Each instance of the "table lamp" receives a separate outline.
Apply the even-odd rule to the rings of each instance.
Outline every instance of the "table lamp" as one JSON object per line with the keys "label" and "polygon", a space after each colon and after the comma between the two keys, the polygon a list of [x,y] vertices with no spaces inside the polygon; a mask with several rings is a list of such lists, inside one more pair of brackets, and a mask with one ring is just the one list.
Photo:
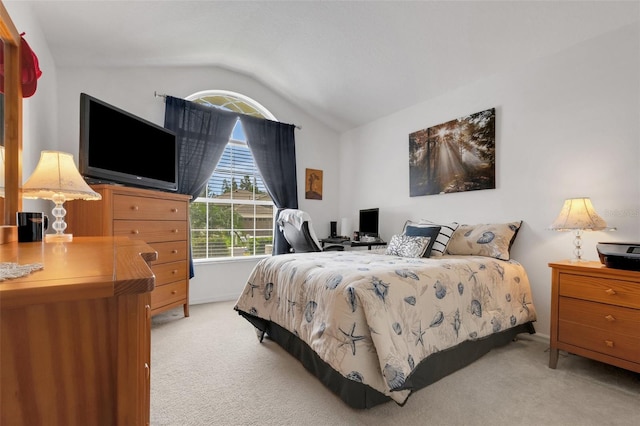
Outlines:
{"label": "table lamp", "polygon": [[582,256],[582,242],[581,238],[583,230],[600,230],[609,229],[604,219],[597,214],[591,202],[590,198],[578,198],[566,199],[560,213],[550,227],[551,230],[562,231],[574,231],[575,238],[574,241],[574,257],[570,260],[575,263],[583,261]]}
{"label": "table lamp", "polygon": [[23,197],[30,198],[52,200],[55,204],[52,213],[55,218],[52,228],[57,232],[53,234],[45,234],[45,242],[58,241],[72,241],[73,235],[64,233],[67,225],[64,220],[66,212],[63,206],[64,201],[77,199],[88,200],[98,200],[102,198],[100,194],[92,190],[83,179],[76,167],[72,155],[68,153],[56,151],[42,151],[38,165],[33,173],[22,187]]}

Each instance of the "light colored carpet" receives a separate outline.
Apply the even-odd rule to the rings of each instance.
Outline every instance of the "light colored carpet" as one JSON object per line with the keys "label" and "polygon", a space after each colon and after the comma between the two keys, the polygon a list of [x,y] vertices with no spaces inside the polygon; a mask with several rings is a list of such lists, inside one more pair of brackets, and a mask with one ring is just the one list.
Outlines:
{"label": "light colored carpet", "polygon": [[548,368],[547,344],[526,335],[502,348],[495,349],[471,365],[413,394],[403,408],[391,401],[368,410],[353,410],[329,391],[298,362],[273,342],[266,339],[260,344],[252,326],[233,310],[234,301],[190,306],[190,318],[183,318],[181,308],[155,316],[152,321],[151,426],[218,425],[505,425],[640,425],[640,374],[563,353],[556,370]]}

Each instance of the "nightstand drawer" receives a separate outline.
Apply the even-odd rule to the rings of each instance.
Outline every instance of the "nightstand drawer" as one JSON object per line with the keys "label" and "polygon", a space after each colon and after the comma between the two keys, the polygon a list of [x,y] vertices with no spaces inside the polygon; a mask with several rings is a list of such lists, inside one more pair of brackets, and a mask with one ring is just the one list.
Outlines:
{"label": "nightstand drawer", "polygon": [[114,222],[113,226],[114,230],[114,236],[127,236],[134,239],[141,239],[148,243],[182,240],[187,240],[187,221],[141,221],[119,220]]}
{"label": "nightstand drawer", "polygon": [[117,220],[121,219],[130,220],[187,220],[187,208],[184,202],[179,200],[170,200],[158,198],[130,196],[128,195],[115,194],[113,201],[113,217]]}
{"label": "nightstand drawer", "polygon": [[637,363],[640,363],[640,338],[618,333],[611,333],[607,331],[560,319],[558,331],[558,340],[565,343],[618,358]]}
{"label": "nightstand drawer", "polygon": [[[571,322],[589,327],[597,328],[608,332],[638,337],[640,328],[640,310],[633,309],[569,298],[564,297],[560,297],[559,302],[559,320]],[[561,335],[559,340],[563,340]]]}
{"label": "nightstand drawer", "polygon": [[152,265],[151,269],[156,277],[156,288],[163,285],[180,280],[186,280],[187,276],[187,261],[179,261],[175,262]]}
{"label": "nightstand drawer", "polygon": [[640,285],[637,283],[626,281],[573,274],[560,273],[560,282],[559,295],[615,305],[638,309],[640,309]]}
{"label": "nightstand drawer", "polygon": [[156,307],[156,308],[164,306],[172,303],[185,301],[187,297],[187,287],[185,282],[177,282],[157,287],[151,292],[151,305]]}

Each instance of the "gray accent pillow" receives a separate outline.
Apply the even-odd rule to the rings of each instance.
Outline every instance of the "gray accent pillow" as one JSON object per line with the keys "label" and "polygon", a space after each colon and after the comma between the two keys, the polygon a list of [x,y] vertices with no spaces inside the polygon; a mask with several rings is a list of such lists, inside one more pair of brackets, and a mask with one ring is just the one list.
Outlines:
{"label": "gray accent pillow", "polygon": [[428,246],[431,238],[429,237],[398,235],[393,235],[387,247],[385,254],[403,257],[417,258],[422,257]]}

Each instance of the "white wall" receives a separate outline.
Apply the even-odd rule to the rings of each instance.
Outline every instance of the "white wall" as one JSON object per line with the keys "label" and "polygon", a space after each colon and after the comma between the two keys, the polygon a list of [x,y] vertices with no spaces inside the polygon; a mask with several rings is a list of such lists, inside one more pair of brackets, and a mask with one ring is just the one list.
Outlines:
{"label": "white wall", "polygon": [[[352,182],[350,186],[340,186],[340,216],[350,215],[357,224],[356,211],[361,208],[381,207],[381,235],[387,239],[401,230],[405,220],[426,218],[438,221],[456,221],[469,224],[523,220],[524,224],[514,244],[512,256],[526,266],[533,289],[534,303],[538,311],[537,329],[540,334],[549,335],[550,277],[549,262],[571,257],[573,237],[569,234],[553,232],[546,229],[558,214],[565,198],[589,196],[602,217],[619,231],[586,233],[584,247],[587,259],[598,260],[595,244],[599,241],[640,241],[640,136],[639,127],[640,63],[639,28],[637,24],[584,43],[550,57],[509,70],[424,103],[419,104],[341,135],[341,180]],[[416,197],[409,197],[408,138],[409,133],[492,107],[496,108],[496,167],[497,189]]]}

